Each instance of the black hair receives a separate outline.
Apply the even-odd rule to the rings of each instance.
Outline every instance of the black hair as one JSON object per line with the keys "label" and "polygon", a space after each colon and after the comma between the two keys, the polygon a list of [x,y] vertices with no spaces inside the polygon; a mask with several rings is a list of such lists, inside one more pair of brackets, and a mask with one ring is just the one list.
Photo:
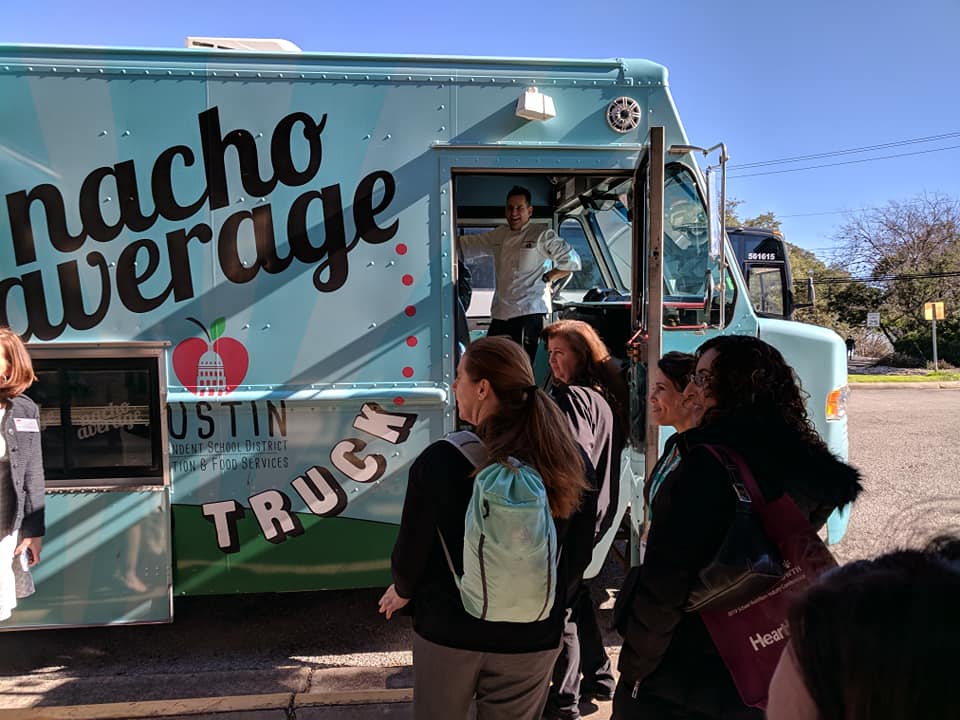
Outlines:
{"label": "black hair", "polygon": [[510,197],[520,195],[524,197],[528,206],[532,206],[532,196],[530,191],[524,187],[515,184],[508,192],[504,201],[508,203]]}
{"label": "black hair", "polygon": [[696,370],[697,356],[692,354],[675,351],[670,351],[662,356],[657,362],[657,366],[666,378],[670,380],[676,389],[681,392],[686,388],[691,374]]}
{"label": "black hair", "polygon": [[775,347],[756,337],[743,335],[725,335],[712,338],[703,343],[695,352],[698,359],[713,348],[717,354],[709,371],[710,379],[704,390],[712,395],[716,404],[704,413],[703,424],[710,423],[725,419],[746,417],[760,423],[785,426],[807,446],[822,448],[826,447],[808,416],[805,402],[806,396],[794,371]]}
{"label": "black hair", "polygon": [[899,720],[903,718],[960,718],[954,693],[956,682],[956,658],[960,648],[960,624],[956,616],[960,601],[960,537],[940,537],[923,550],[898,550],[875,559],[855,561],[827,573],[793,603],[789,614],[790,648],[805,685],[818,710],[819,720]]}

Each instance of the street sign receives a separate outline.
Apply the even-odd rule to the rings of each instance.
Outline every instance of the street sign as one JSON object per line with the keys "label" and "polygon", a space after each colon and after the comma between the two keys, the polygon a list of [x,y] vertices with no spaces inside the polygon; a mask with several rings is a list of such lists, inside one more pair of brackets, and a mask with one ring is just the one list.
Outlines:
{"label": "street sign", "polygon": [[924,320],[944,320],[945,318],[944,302],[940,301],[936,302],[927,302],[924,306]]}
{"label": "street sign", "polygon": [[876,328],[880,327],[880,312],[867,312],[867,327],[871,327]]}
{"label": "street sign", "polygon": [[937,323],[937,320],[943,320],[945,317],[944,304],[941,300],[936,302],[927,302],[924,306],[924,319],[932,321],[932,335],[933,361],[934,371],[938,369]]}

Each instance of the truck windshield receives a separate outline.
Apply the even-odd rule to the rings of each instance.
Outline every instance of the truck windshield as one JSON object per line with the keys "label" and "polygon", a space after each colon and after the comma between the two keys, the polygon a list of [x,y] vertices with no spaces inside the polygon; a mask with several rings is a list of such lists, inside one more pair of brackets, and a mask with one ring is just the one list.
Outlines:
{"label": "truck windshield", "polygon": [[[664,204],[664,286],[665,300],[672,302],[703,302],[706,269],[713,269],[716,276],[716,260],[710,257],[707,212],[698,192],[695,179],[688,169],[680,165],[671,165],[666,168]],[[615,192],[616,199],[587,210],[587,217],[594,234],[609,250],[619,277],[622,290],[626,290],[626,282],[630,275],[632,233],[627,194],[631,190],[630,183],[626,183]]]}

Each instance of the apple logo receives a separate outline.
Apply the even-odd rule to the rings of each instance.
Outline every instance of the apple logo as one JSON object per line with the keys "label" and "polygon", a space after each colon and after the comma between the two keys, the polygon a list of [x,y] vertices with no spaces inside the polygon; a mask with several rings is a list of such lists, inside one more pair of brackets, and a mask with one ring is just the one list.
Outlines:
{"label": "apple logo", "polygon": [[222,337],[225,330],[225,317],[217,318],[208,329],[199,321],[191,317],[185,319],[200,327],[207,339],[192,337],[182,341],[174,348],[172,360],[174,371],[183,386],[195,394],[201,396],[219,396],[229,394],[241,383],[247,372],[249,361],[247,350],[239,341],[229,337]]}

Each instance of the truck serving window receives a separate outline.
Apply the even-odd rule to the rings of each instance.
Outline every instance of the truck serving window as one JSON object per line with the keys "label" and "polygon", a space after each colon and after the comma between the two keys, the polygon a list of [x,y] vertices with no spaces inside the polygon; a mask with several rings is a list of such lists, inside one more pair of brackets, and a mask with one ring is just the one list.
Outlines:
{"label": "truck serving window", "polygon": [[118,485],[151,485],[163,483],[158,359],[150,357],[118,358],[72,358],[36,358],[34,364],[38,380],[28,393],[40,408],[44,468],[47,481],[51,487],[106,487]]}

